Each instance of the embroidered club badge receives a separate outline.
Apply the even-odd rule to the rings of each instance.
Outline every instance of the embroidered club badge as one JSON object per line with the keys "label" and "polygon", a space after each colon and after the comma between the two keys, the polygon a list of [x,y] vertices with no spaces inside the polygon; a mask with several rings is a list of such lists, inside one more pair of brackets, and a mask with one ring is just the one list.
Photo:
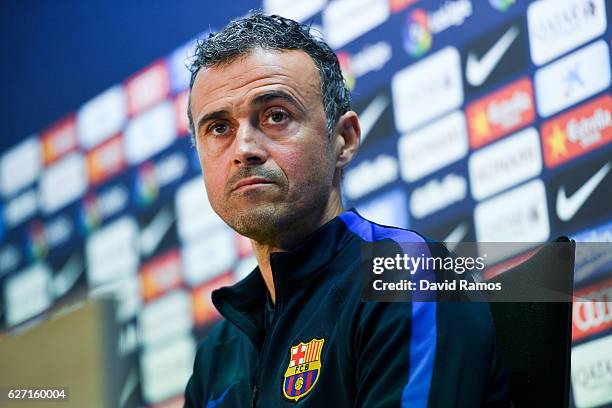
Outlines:
{"label": "embroidered club badge", "polygon": [[308,394],[315,386],[320,374],[321,368],[321,354],[324,343],[324,339],[313,339],[307,343],[302,342],[297,345],[290,348],[290,355],[288,367],[284,375],[283,388],[283,393],[286,398],[297,402],[301,398]]}

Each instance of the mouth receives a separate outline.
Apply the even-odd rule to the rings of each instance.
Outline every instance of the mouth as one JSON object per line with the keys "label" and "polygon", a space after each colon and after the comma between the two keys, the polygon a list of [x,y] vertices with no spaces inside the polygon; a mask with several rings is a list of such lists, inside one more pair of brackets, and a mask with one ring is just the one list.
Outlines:
{"label": "mouth", "polygon": [[250,189],[261,187],[267,185],[273,184],[273,182],[267,179],[259,177],[249,177],[244,179],[243,179],[236,183],[233,188],[233,191],[245,190]]}

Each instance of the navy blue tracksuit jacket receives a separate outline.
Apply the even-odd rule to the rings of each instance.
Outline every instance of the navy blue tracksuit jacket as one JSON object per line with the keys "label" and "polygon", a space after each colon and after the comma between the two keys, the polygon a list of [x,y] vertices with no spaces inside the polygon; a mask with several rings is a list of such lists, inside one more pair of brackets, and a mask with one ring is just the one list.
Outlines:
{"label": "navy blue tracksuit jacket", "polygon": [[360,298],[359,256],[362,243],[382,241],[409,242],[427,242],[415,232],[374,224],[351,210],[343,213],[320,228],[294,251],[271,254],[271,263],[276,293],[276,303],[272,309],[265,284],[257,268],[234,286],[221,288],[213,292],[213,303],[225,319],[214,326],[198,348],[193,372],[185,391],[185,407],[211,408],[218,407],[478,407],[510,406],[504,368],[496,348],[492,318],[487,304],[475,302],[362,302]]}

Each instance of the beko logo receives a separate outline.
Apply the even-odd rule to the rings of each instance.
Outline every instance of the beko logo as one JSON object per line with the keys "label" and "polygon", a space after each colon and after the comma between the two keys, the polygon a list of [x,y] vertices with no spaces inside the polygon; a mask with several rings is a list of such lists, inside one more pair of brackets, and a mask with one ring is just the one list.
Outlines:
{"label": "beko logo", "polygon": [[440,180],[436,179],[431,180],[421,187],[415,189],[410,198],[410,208],[411,212],[415,218],[424,218],[457,202],[461,201],[466,197],[467,191],[467,180],[462,176],[452,173],[445,176]]}
{"label": "beko logo", "polygon": [[532,58],[537,65],[541,65],[603,33],[606,28],[606,16],[604,0],[557,0],[553,1],[543,0],[530,4],[527,11],[529,34]]}
{"label": "beko logo", "polygon": [[460,106],[464,99],[461,71],[460,55],[456,48],[449,46],[433,54],[427,58],[400,71],[392,77],[392,88],[396,126],[402,132],[409,131],[444,113]]}
{"label": "beko logo", "polygon": [[125,152],[127,159],[130,164],[138,164],[142,162],[167,147],[175,140],[176,134],[176,127],[174,105],[169,101],[164,101],[147,111],[134,118],[128,125],[125,132],[124,141]]}
{"label": "beko logo", "polygon": [[468,143],[464,116],[461,111],[456,111],[416,132],[402,136],[398,143],[398,153],[400,160],[402,178],[408,182],[413,182],[424,176],[439,170],[464,157],[468,151]]}
{"label": "beko logo", "polygon": [[359,198],[383,186],[396,180],[399,173],[397,159],[389,155],[383,154],[371,160],[364,160],[355,167],[347,171],[344,185],[346,194],[349,199],[354,200]]}
{"label": "beko logo", "polygon": [[[510,250],[515,251],[529,248],[532,243],[545,241],[549,236],[550,230],[545,186],[541,179],[537,179],[476,205],[474,212],[474,218],[477,242],[505,242],[524,243],[524,245],[516,245]],[[490,256],[488,262],[493,262]]]}

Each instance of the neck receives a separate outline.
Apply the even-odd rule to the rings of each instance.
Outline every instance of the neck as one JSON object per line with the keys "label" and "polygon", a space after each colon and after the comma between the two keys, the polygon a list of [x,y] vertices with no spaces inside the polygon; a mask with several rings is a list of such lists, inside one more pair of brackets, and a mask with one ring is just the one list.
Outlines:
{"label": "neck", "polygon": [[286,252],[295,248],[306,238],[319,228],[334,218],[341,214],[344,210],[338,195],[332,195],[326,208],[321,214],[313,213],[313,219],[304,224],[308,227],[302,228],[298,231],[294,230],[290,231],[291,237],[283,240],[278,240],[284,244],[276,245],[271,245],[268,243],[262,243],[251,239],[252,247],[258,263],[259,268],[273,303],[276,302],[275,294],[275,289],[270,260],[270,255],[275,252]]}

